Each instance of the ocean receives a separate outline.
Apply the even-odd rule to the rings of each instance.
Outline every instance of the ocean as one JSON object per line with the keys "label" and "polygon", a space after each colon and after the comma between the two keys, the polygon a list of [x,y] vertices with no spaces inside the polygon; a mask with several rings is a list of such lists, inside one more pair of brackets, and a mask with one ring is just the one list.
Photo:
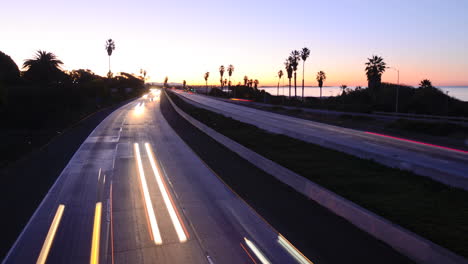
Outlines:
{"label": "ocean", "polygon": [[[448,91],[448,95],[463,101],[468,101],[468,86],[443,86],[437,87],[446,93]],[[326,87],[322,87],[322,96],[336,96],[341,94],[341,88],[337,86],[328,86]],[[320,93],[319,87],[313,86],[306,86],[304,90],[306,96],[319,97]],[[269,93],[273,95],[277,95],[277,87],[259,87],[259,89],[264,89]],[[280,86],[279,91],[279,95],[284,95],[289,96],[289,90],[288,86]],[[297,95],[302,97],[302,87],[298,85],[297,90]],[[294,96],[294,86],[291,90],[291,95]],[[347,87],[353,89],[356,87]]]}

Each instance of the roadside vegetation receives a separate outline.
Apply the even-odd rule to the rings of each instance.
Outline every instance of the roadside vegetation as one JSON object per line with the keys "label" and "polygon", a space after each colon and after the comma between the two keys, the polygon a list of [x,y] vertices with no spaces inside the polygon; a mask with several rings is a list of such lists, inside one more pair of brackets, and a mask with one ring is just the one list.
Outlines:
{"label": "roadside vegetation", "polygon": [[[115,76],[109,71],[107,78],[97,75],[90,70],[84,69],[65,71],[60,68],[64,64],[55,54],[44,51],[37,51],[33,58],[25,60],[21,70],[9,56],[0,51],[0,117],[2,121],[0,125],[0,135],[3,139],[0,145],[0,168],[34,149],[43,145],[53,137],[60,134],[66,128],[87,116],[99,110],[140,95],[144,89],[144,77],[121,72]],[[111,46],[108,50],[115,48],[113,41]]]}
{"label": "roadside vegetation", "polygon": [[269,133],[252,125],[246,124],[213,112],[199,108],[187,103],[172,93],[168,93],[178,106],[193,117],[219,132],[267,158],[356,203],[365,208],[430,240],[463,256],[468,257],[465,234],[468,233],[468,212],[465,208],[468,197],[468,192],[459,189],[453,188],[407,171],[386,167],[375,162],[358,158],[353,156],[281,135]]}

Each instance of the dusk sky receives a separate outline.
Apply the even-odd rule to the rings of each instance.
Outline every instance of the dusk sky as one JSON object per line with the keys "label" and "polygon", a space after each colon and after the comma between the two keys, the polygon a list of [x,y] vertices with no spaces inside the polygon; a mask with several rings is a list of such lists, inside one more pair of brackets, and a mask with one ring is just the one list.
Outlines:
{"label": "dusk sky", "polygon": [[[57,1],[47,0],[42,1],[7,1],[3,3],[0,24],[1,39],[0,50],[11,56],[19,66],[39,49],[55,53],[63,61],[65,70],[88,68],[101,75],[106,75],[108,65],[105,44],[106,39],[111,38],[117,43],[112,59],[112,71],[137,73],[140,68],[147,69],[151,81],[162,82],[165,76],[169,76],[169,82],[180,82],[185,79],[190,84],[204,84],[203,73],[210,71],[210,84],[219,84],[219,66],[232,64],[236,67],[232,78],[235,84],[246,75],[260,81],[260,85],[276,85],[277,71],[284,68],[283,63],[292,49],[311,48],[311,55],[306,64],[306,84],[316,86],[315,75],[320,69],[327,73],[326,85],[367,85],[364,69],[365,60],[373,54],[382,56],[388,65],[400,68],[400,82],[414,86],[426,77],[436,85],[468,85],[468,0],[415,1],[396,0],[388,1],[314,1],[310,0],[296,1],[213,1],[120,1]],[[383,81],[396,82],[396,72],[389,70],[383,75]],[[298,84],[302,74],[302,65],[298,74]]]}

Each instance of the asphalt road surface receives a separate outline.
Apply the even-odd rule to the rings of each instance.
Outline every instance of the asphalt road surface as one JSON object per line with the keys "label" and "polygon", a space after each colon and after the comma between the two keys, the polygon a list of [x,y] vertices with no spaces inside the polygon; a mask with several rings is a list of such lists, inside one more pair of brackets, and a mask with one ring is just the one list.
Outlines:
{"label": "asphalt road surface", "polygon": [[97,127],[80,147],[50,190],[5,258],[3,263],[207,263],[306,263],[310,262],[288,240],[276,231],[217,177],[214,173],[176,134],[162,116],[159,106],[159,95],[139,99],[124,106],[114,112]]}
{"label": "asphalt road surface", "polygon": [[410,170],[422,175],[428,176],[445,183],[462,188],[468,189],[468,152],[466,151],[446,148],[409,140],[401,139],[373,133],[345,128],[260,110],[192,93],[179,92],[177,93],[200,107],[208,109],[272,132],[284,134],[305,141],[342,151],[365,158],[371,158],[384,164]]}

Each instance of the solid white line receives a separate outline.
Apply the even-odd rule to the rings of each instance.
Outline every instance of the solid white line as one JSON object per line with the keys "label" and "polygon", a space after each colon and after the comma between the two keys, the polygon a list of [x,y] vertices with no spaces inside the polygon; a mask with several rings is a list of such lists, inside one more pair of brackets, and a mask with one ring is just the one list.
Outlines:
{"label": "solid white line", "polygon": [[143,192],[144,199],[146,207],[145,206],[149,220],[154,241],[157,244],[162,244],[162,239],[159,230],[155,215],[148,188],[143,168],[140,152],[139,145],[138,143],[134,143],[134,150],[136,155],[136,159],[139,173],[139,176]]}
{"label": "solid white line", "polygon": [[263,264],[270,264],[270,262],[263,254],[255,245],[255,244],[246,238],[244,236],[244,239],[247,245],[257,257]]}
{"label": "solid white line", "polygon": [[308,264],[312,263],[312,262],[305,258],[302,253],[301,253],[294,247],[284,238],[280,235],[279,234],[277,242],[293,257],[298,261],[298,263],[304,264]]}
{"label": "solid white line", "polygon": [[43,264],[45,263],[53,241],[64,211],[65,206],[62,204],[60,204],[53,219],[52,223],[50,227],[39,256],[36,263],[39,264]]}
{"label": "solid white line", "polygon": [[162,179],[158,169],[156,165],[155,158],[151,149],[149,143],[145,143],[146,151],[155,177],[160,190],[164,201],[175,229],[178,235],[179,241],[183,242],[187,241],[187,238],[181,223],[177,215],[174,207],[169,197],[169,194]]}

